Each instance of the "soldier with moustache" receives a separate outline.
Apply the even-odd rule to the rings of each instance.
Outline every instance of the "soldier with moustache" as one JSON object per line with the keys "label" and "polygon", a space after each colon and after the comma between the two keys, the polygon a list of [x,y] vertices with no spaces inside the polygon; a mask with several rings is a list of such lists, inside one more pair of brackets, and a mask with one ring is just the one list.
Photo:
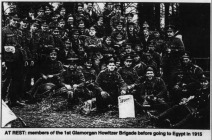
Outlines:
{"label": "soldier with moustache", "polygon": [[23,92],[23,88],[22,86],[24,81],[23,77],[24,71],[24,65],[26,61],[27,58],[25,50],[21,47],[22,41],[22,33],[18,28],[19,17],[16,15],[9,17],[9,25],[6,25],[8,26],[2,28],[2,63],[3,67],[7,66],[6,76],[7,78],[2,88],[2,96],[4,100],[5,95],[6,97],[8,85],[9,87],[9,96],[8,94],[9,101],[8,105],[11,106],[22,106],[25,104],[20,102],[22,100],[21,97],[21,93]]}
{"label": "soldier with moustache", "polygon": [[114,58],[110,58],[107,62],[107,69],[101,71],[97,77],[96,82],[98,92],[96,95],[96,101],[97,109],[100,111],[105,111],[108,109],[108,105],[113,105],[117,106],[118,104],[118,96],[126,94],[127,86],[126,84],[119,73],[115,70],[116,68],[115,62]]}

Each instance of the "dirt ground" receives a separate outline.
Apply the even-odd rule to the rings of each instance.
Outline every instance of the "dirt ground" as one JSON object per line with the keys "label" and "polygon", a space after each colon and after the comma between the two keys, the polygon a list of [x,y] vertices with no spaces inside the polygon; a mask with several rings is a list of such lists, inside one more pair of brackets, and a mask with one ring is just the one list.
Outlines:
{"label": "dirt ground", "polygon": [[[148,120],[147,116],[142,111],[136,113],[136,118],[119,119],[119,117],[118,110],[114,110],[108,111],[104,113],[99,113],[96,111],[94,111],[87,115],[81,113],[78,108],[73,109],[67,108],[67,102],[62,98],[60,98],[56,97],[58,98],[46,99],[41,102],[34,104],[28,104],[24,107],[23,108],[17,107],[13,107],[12,109],[17,116],[22,118],[27,125],[28,127],[33,128],[153,128],[153,127]],[[20,122],[16,121],[12,123],[14,127],[21,127]]]}

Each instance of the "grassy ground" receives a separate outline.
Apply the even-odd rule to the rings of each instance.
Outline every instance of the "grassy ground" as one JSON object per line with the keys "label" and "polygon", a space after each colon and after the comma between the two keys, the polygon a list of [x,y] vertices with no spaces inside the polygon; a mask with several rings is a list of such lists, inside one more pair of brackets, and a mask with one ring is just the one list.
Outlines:
{"label": "grassy ground", "polygon": [[[66,128],[70,127],[79,128],[99,128],[97,127],[106,128],[152,128],[152,126],[146,122],[147,119],[145,114],[143,113],[139,113],[141,114],[136,113],[136,118],[119,119],[118,111],[116,110],[108,111],[104,113],[99,113],[95,111],[94,111],[87,115],[83,114],[78,110],[80,109],[73,109],[67,108],[67,104],[65,100],[62,98],[60,98],[56,97],[58,98],[46,99],[39,103],[33,104],[29,104],[22,108],[18,107],[13,107],[12,109],[17,116],[22,118],[26,123],[28,127],[35,128],[50,128],[48,127],[55,128]],[[13,126],[18,127],[20,127],[19,123],[16,120],[13,124]]]}

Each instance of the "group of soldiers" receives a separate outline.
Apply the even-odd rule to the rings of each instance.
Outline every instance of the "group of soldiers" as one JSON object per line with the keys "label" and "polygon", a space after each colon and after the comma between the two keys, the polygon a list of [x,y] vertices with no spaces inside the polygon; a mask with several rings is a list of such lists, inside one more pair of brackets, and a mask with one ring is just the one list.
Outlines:
{"label": "group of soldiers", "polygon": [[[167,25],[165,33],[157,29],[152,30],[146,21],[141,27],[133,21],[133,13],[122,15],[120,3],[106,3],[105,8],[102,15],[98,15],[94,10],[92,2],[88,2],[85,9],[83,3],[78,3],[75,14],[67,13],[65,8],[61,6],[57,12],[52,10],[49,6],[41,7],[36,13],[32,8],[29,12],[29,15],[25,18],[21,19],[15,14],[10,16],[8,25],[2,28],[2,66],[3,70],[2,85],[2,100],[8,100],[8,106],[23,106],[27,103],[31,103],[36,100],[36,95],[39,94],[39,87],[46,83],[52,83],[59,94],[64,95],[70,106],[79,105],[79,99],[96,105],[98,111],[103,112],[118,104],[117,98],[121,95],[132,94],[138,106],[150,105],[161,111],[169,110],[177,106],[186,106],[185,113],[181,112],[183,120],[186,114],[191,115],[199,113],[206,105],[209,101],[209,80],[205,77],[204,72],[200,67],[192,63],[189,53],[185,49],[182,39],[176,35],[176,28],[172,25]],[[162,120],[149,113],[149,116],[155,120]],[[190,110],[187,105],[190,100],[195,103],[190,103]]]}

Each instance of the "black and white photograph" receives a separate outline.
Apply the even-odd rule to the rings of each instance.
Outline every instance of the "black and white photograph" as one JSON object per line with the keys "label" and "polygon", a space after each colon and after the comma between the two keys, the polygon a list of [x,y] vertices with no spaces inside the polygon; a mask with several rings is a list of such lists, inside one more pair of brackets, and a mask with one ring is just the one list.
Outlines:
{"label": "black and white photograph", "polygon": [[[1,1],[1,8],[1,128],[25,128],[21,130],[32,128],[44,128],[43,131],[47,128],[89,128],[88,130],[107,128],[125,129],[127,128],[141,130],[145,129],[162,130],[166,129],[173,130],[210,130],[210,28],[210,2],[206,3],[164,2],[137,2],[129,1],[125,2],[101,1],[12,1]],[[85,133],[72,130],[71,135]],[[37,132],[33,131],[27,135],[33,135],[46,132]],[[195,136],[201,136],[202,132],[196,132]],[[123,131],[123,135],[134,135],[129,133]],[[68,134],[70,132],[66,131],[62,133]]]}

